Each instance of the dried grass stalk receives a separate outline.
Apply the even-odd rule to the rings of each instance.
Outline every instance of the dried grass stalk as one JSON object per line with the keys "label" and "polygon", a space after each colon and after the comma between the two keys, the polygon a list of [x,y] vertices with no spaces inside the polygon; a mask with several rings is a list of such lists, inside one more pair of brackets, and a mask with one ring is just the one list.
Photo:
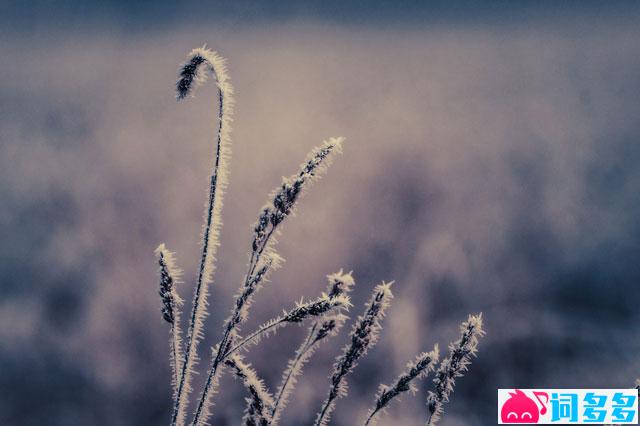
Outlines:
{"label": "dried grass stalk", "polygon": [[247,399],[247,407],[243,419],[243,423],[247,426],[259,425],[260,426],[266,426],[271,422],[270,411],[274,399],[267,389],[263,381],[259,379],[255,371],[250,365],[243,362],[242,358],[238,355],[234,355],[225,360],[225,365],[233,369],[235,376],[241,379],[250,396]]}
{"label": "dried grass stalk", "polygon": [[323,426],[328,424],[331,414],[335,407],[335,400],[348,394],[345,378],[357,365],[359,358],[366,354],[367,350],[377,342],[384,314],[393,296],[391,290],[392,283],[382,283],[376,287],[370,300],[367,304],[367,308],[364,314],[358,318],[351,334],[351,342],[345,346],[343,354],[334,365],[334,371],[331,377],[331,383],[327,397],[315,421],[315,426]]}
{"label": "dried grass stalk", "polygon": [[438,344],[434,348],[431,352],[424,352],[420,354],[412,361],[407,364],[407,369],[396,380],[392,386],[380,385],[375,404],[364,425],[375,424],[376,414],[383,410],[393,399],[408,391],[414,393],[418,391],[413,382],[414,380],[425,378],[434,368],[434,364],[438,361],[439,355]]}
{"label": "dried grass stalk", "polygon": [[428,419],[426,423],[428,426],[436,424],[442,415],[444,404],[448,402],[451,394],[454,391],[455,379],[463,376],[471,362],[472,358],[477,354],[478,339],[485,334],[482,327],[482,314],[476,315],[469,315],[468,320],[460,325],[461,338],[449,345],[449,356],[442,361],[434,379],[435,390],[428,393],[427,402],[429,413]]}
{"label": "dried grass stalk", "polygon": [[228,181],[228,166],[231,140],[230,136],[233,107],[233,89],[227,73],[226,61],[215,52],[203,47],[190,52],[188,59],[182,66],[177,84],[177,99],[183,99],[193,91],[195,87],[205,81],[209,72],[215,76],[218,93],[219,111],[214,162],[210,180],[208,200],[205,211],[205,221],[203,233],[202,251],[198,276],[194,293],[184,357],[172,417],[172,425],[184,425],[191,387],[191,379],[198,361],[197,346],[203,335],[202,329],[207,313],[209,286],[214,272],[216,252],[219,245],[219,236],[221,225],[222,198]]}
{"label": "dried grass stalk", "polygon": [[174,253],[166,249],[165,244],[161,244],[156,248],[155,253],[158,259],[160,278],[160,284],[159,293],[161,298],[162,306],[161,310],[164,320],[171,324],[170,333],[170,362],[172,370],[172,383],[174,394],[174,399],[177,395],[182,361],[182,342],[180,324],[180,317],[183,301],[177,292],[176,285],[181,282],[182,272],[176,265]]}

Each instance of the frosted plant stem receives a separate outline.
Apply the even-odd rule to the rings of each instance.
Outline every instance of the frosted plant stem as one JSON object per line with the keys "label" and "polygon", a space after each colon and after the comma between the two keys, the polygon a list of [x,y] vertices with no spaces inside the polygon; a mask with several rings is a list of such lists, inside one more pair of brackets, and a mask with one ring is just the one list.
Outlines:
{"label": "frosted plant stem", "polygon": [[229,349],[223,354],[222,359],[224,360],[230,355],[249,343],[257,343],[263,335],[266,335],[288,324],[301,323],[307,318],[323,316],[332,310],[341,308],[346,310],[351,306],[349,297],[343,294],[332,297],[325,294],[313,301],[304,303],[302,302],[297,303],[295,308],[289,311],[285,311],[282,315],[270,320],[261,326],[255,331]]}
{"label": "frosted plant stem", "polygon": [[275,418],[281,401],[282,400],[290,381],[300,362],[309,348],[314,335],[315,330],[318,326],[318,322],[315,322],[309,331],[307,337],[301,345],[297,352],[295,357],[290,367],[287,371],[280,387],[279,387],[271,413],[272,418]]}
{"label": "frosted plant stem", "polygon": [[438,360],[439,352],[437,344],[431,352],[422,352],[412,361],[407,364],[407,368],[395,381],[390,387],[384,384],[380,385],[374,406],[371,411],[364,425],[365,426],[375,423],[375,416],[387,407],[391,402],[405,392],[410,392],[415,393],[417,389],[413,382],[418,379],[424,378],[434,369],[434,365]]}
{"label": "frosted plant stem", "polygon": [[[200,419],[204,405],[209,396],[214,379],[217,373],[218,365],[222,362],[224,358],[223,354],[228,351],[229,341],[229,337],[235,326],[233,322],[229,322],[229,326],[225,330],[224,334],[217,348],[216,355],[212,364],[206,381],[204,390],[198,404],[192,424],[194,426],[199,424]],[[249,267],[244,282],[245,287],[255,272],[255,269],[260,259],[264,246],[263,246],[256,256],[252,254]],[[233,315],[239,315],[237,308]],[[273,231],[268,235],[271,236]]]}
{"label": "frosted plant stem", "polygon": [[165,244],[160,244],[155,251],[160,269],[160,286],[159,293],[162,303],[162,312],[164,320],[171,324],[170,333],[170,358],[173,378],[172,381],[174,398],[177,392],[182,361],[182,345],[180,321],[181,308],[183,304],[183,300],[179,295],[176,288],[176,284],[181,283],[182,272],[176,265],[174,254],[166,249]]}
{"label": "frosted plant stem", "polygon": [[222,358],[225,359],[230,355],[236,352],[250,342],[262,335],[277,327],[281,323],[274,323],[267,325],[256,330],[243,339],[238,343],[226,351]]}
{"label": "frosted plant stem", "polygon": [[[172,346],[173,358],[177,360],[179,348],[179,343],[177,342],[175,337],[173,337],[172,340]],[[178,362],[177,361],[173,372],[174,374],[174,379],[176,384],[179,382],[180,378],[180,366]],[[176,334],[175,327],[174,325],[174,330],[172,331],[172,335],[175,336]]]}
{"label": "frosted plant stem", "polygon": [[358,319],[352,330],[350,343],[346,345],[341,356],[335,364],[327,397],[315,421],[314,426],[326,426],[335,407],[336,399],[345,396],[347,391],[345,380],[346,376],[351,373],[356,366],[359,359],[377,342],[381,328],[381,321],[393,296],[390,288],[392,283],[383,283],[375,288],[366,310]]}
{"label": "frosted plant stem", "polygon": [[201,257],[197,282],[195,287],[184,356],[172,416],[171,425],[183,426],[185,420],[192,373],[197,360],[197,347],[202,334],[203,321],[206,316],[208,285],[213,273],[216,250],[219,243],[218,239],[223,190],[226,185],[226,168],[225,161],[228,154],[226,145],[230,144],[230,116],[233,102],[232,97],[233,89],[228,80],[224,59],[206,48],[192,50],[187,62],[183,66],[178,84],[178,99],[183,99],[192,91],[193,86],[206,78],[206,74],[201,71],[204,66],[208,67],[217,80],[219,110],[217,119],[218,123],[216,142],[215,159],[211,175],[208,200],[206,208]]}
{"label": "frosted plant stem", "polygon": [[433,380],[434,386],[434,390],[428,392],[427,399],[427,405],[429,413],[426,424],[428,426],[434,426],[442,416],[444,404],[448,402],[451,394],[453,392],[456,378],[462,377],[471,363],[472,358],[476,356],[479,339],[485,334],[483,328],[482,313],[476,315],[469,315],[468,319],[460,325],[460,331],[461,335],[459,339],[449,345],[449,356],[441,362]]}
{"label": "frosted plant stem", "polygon": [[241,379],[250,396],[247,400],[247,406],[244,413],[243,422],[244,426],[268,426],[271,420],[268,411],[273,403],[273,398],[263,382],[258,376],[255,370],[248,364],[244,363],[240,356],[235,355],[224,361],[226,365],[234,370],[237,377]]}
{"label": "frosted plant stem", "polygon": [[[192,358],[193,354],[196,350],[197,341],[192,336],[200,331],[196,329],[196,319],[202,307],[201,297],[204,273],[205,266],[209,250],[209,238],[211,227],[213,207],[215,202],[215,192],[217,181],[217,174],[219,166],[220,156],[220,140],[218,139],[215,164],[211,178],[206,224],[203,241],[203,245],[200,265],[197,283],[194,296],[194,303],[192,309],[189,326],[186,351],[185,352],[185,362],[182,369],[179,384],[177,405],[174,409],[174,419],[177,417],[180,406],[180,398],[184,390],[185,376],[189,373],[186,366]],[[220,90],[219,97],[221,104],[223,98]],[[176,420],[173,420],[174,425]]]}

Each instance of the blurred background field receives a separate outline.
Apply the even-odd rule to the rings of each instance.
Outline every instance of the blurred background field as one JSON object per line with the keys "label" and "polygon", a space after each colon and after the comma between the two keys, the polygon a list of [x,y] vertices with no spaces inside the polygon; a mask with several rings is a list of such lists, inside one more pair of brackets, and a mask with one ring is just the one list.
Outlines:
{"label": "blurred background field", "polygon": [[[359,425],[372,403],[378,383],[391,381],[415,353],[457,339],[457,326],[468,314],[483,311],[487,334],[469,374],[461,380],[440,424],[445,426],[491,424],[496,420],[496,388],[630,387],[639,374],[640,232],[640,82],[639,8],[632,3],[565,2],[460,2],[456,7],[440,2],[363,3],[259,2],[188,2],[180,7],[148,2],[5,2],[0,7],[0,336],[0,425],[155,425],[168,423],[171,395],[166,324],[161,320],[154,247],[164,241],[186,271],[181,293],[189,301],[197,267],[200,229],[215,126],[214,88],[207,86],[193,99],[178,105],[173,93],[178,65],[192,48],[205,44],[226,56],[237,97],[229,191],[226,195],[219,266],[212,292],[208,343],[219,333],[246,265],[253,222],[272,188],[295,169],[309,149],[330,136],[346,136],[344,153],[302,201],[297,215],[285,225],[278,249],[287,261],[257,298],[246,331],[301,297],[313,297],[325,289],[325,275],[341,268],[355,271],[354,317],[379,280],[395,280],[395,296],[381,340],[350,378],[350,396],[338,402],[333,425]],[[330,365],[347,338],[344,333],[318,350],[282,420],[287,425],[309,424],[325,395]],[[295,326],[262,343],[248,358],[272,387],[305,331]],[[379,424],[423,424],[427,381],[417,394],[392,405]],[[215,425],[236,424],[243,407],[241,386],[226,376],[213,419]]]}

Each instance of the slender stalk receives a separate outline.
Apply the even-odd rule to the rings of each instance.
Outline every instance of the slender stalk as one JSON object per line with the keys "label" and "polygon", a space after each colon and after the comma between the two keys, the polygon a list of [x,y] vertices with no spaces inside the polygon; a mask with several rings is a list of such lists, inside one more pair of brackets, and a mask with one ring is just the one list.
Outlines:
{"label": "slender stalk", "polygon": [[274,331],[279,328],[288,324],[299,323],[310,317],[317,317],[325,314],[329,311],[341,307],[347,309],[350,305],[349,296],[341,295],[331,298],[326,295],[324,295],[312,302],[304,303],[299,303],[297,307],[267,322],[229,349],[223,356],[224,359],[248,344],[256,344],[262,336]]}
{"label": "slender stalk", "polygon": [[299,365],[302,359],[308,351],[316,329],[318,326],[318,322],[315,322],[311,327],[305,339],[297,351],[295,356],[291,363],[290,367],[285,370],[281,386],[278,388],[272,410],[272,417],[275,417],[281,403],[283,402],[285,393],[290,382],[294,376],[295,372],[300,368]]}
{"label": "slender stalk", "polygon": [[434,365],[438,359],[438,346],[437,344],[431,352],[424,352],[420,354],[412,361],[407,364],[407,370],[400,375],[392,386],[381,385],[376,400],[374,407],[371,411],[364,425],[367,426],[374,423],[374,417],[390,403],[395,398],[408,391],[416,393],[416,387],[412,382],[417,379],[424,378],[434,369]]}
{"label": "slender stalk", "polygon": [[243,420],[244,426],[267,426],[270,422],[269,408],[273,403],[273,398],[262,381],[257,375],[254,369],[248,364],[244,363],[240,356],[235,355],[224,361],[226,365],[234,370],[236,376],[241,379],[250,396]]}
{"label": "slender stalk", "polygon": [[442,415],[444,404],[449,401],[450,395],[454,391],[455,378],[462,377],[467,370],[472,358],[476,355],[478,342],[479,338],[485,334],[483,329],[482,314],[476,315],[469,315],[468,320],[460,325],[461,338],[449,345],[449,356],[441,362],[437,372],[433,381],[435,386],[435,390],[429,392],[427,398],[427,403],[429,414],[426,424],[428,426],[435,425]]}
{"label": "slender stalk", "polygon": [[393,296],[390,289],[391,284],[382,283],[376,287],[364,313],[356,323],[351,334],[351,342],[344,349],[343,354],[338,360],[334,367],[334,371],[331,377],[331,383],[327,397],[316,418],[314,425],[319,426],[327,425],[331,414],[335,407],[336,399],[346,394],[345,377],[355,368],[360,357],[366,354],[367,350],[376,343],[381,329],[381,321],[388,306]]}
{"label": "slender stalk", "polygon": [[243,339],[238,343],[233,346],[224,354],[223,359],[224,359],[233,354],[244,347],[250,343],[256,343],[265,335],[283,324],[280,322],[269,322],[253,332]]}
{"label": "slender stalk", "polygon": [[171,424],[181,426],[185,423],[188,398],[191,388],[191,377],[197,361],[197,348],[199,341],[203,336],[202,329],[206,312],[208,289],[215,267],[215,257],[219,241],[219,234],[221,223],[222,196],[227,183],[227,162],[229,154],[231,116],[233,101],[233,89],[228,78],[224,59],[205,47],[191,51],[188,61],[181,68],[181,77],[177,84],[177,97],[182,100],[193,90],[194,86],[206,79],[205,66],[213,74],[217,82],[219,106],[217,136],[214,162],[210,180],[209,193],[205,216],[205,223],[203,233],[202,251],[198,276],[194,293],[184,356],[172,416]]}
{"label": "slender stalk", "polygon": [[163,306],[162,307],[162,312],[164,320],[171,324],[170,333],[170,359],[172,370],[172,381],[174,398],[177,392],[182,362],[182,345],[180,323],[180,309],[183,305],[183,301],[180,297],[176,289],[176,285],[180,282],[182,275],[182,271],[175,266],[174,253],[166,249],[165,245],[161,243],[155,251],[160,269],[160,287],[159,292]]}

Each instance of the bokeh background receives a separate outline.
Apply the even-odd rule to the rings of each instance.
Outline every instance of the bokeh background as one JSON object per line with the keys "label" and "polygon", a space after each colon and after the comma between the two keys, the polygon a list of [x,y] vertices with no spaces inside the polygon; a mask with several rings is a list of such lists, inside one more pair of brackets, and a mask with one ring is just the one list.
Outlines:
{"label": "bokeh background", "polygon": [[[168,360],[168,330],[160,315],[154,248],[163,241],[176,252],[187,281],[179,290],[189,300],[197,266],[201,220],[208,181],[216,113],[213,86],[202,87],[195,99],[177,104],[173,92],[177,68],[190,49],[206,43],[227,57],[237,96],[230,188],[226,196],[219,266],[212,293],[207,345],[217,338],[246,265],[252,225],[270,190],[295,170],[309,149],[329,136],[346,136],[345,153],[301,202],[297,216],[286,224],[278,248],[287,261],[257,298],[246,331],[302,297],[313,297],[325,288],[325,275],[341,268],[353,271],[357,282],[352,315],[357,315],[373,286],[381,280],[396,280],[394,299],[381,340],[350,378],[350,395],[338,403],[333,425],[359,425],[373,400],[378,383],[391,381],[415,353],[457,339],[458,325],[470,313],[483,312],[487,334],[469,374],[459,381],[442,426],[494,424],[497,387],[630,387],[640,372],[640,289],[640,51],[639,6],[631,2],[506,2],[333,1],[230,2],[4,1],[0,3],[0,425],[167,425],[171,396]],[[329,367],[346,340],[345,332],[319,350],[299,385],[283,421],[287,425],[309,425],[327,392]],[[247,356],[272,388],[305,329],[296,327],[282,331]],[[431,381],[424,381],[418,393],[392,405],[379,424],[421,425],[426,416],[425,395]],[[225,376],[212,424],[236,425],[243,409],[241,385]]]}

